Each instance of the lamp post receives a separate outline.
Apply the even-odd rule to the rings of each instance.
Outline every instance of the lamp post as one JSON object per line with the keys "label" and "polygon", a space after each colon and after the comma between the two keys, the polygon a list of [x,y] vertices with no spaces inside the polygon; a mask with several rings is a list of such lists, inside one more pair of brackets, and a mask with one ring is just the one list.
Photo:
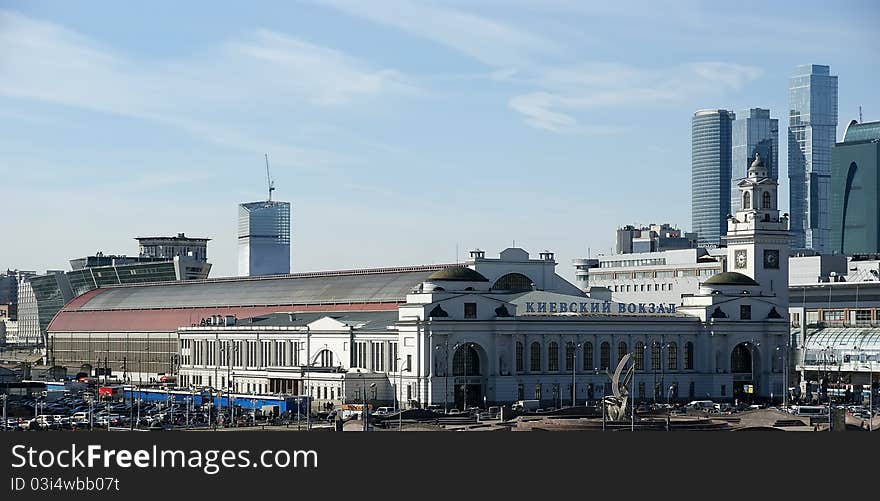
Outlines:
{"label": "lamp post", "polygon": [[7,403],[8,395],[4,393],[4,394],[0,395],[0,399],[2,399],[3,403],[3,430],[6,431],[7,427]]}
{"label": "lamp post", "polygon": [[757,393],[757,378],[755,372],[755,355],[756,349],[761,343],[753,338],[746,342],[746,344],[749,348],[750,359],[751,365],[750,369],[752,380],[752,396],[750,400],[754,404],[754,397]]}
{"label": "lamp post", "polygon": [[402,375],[403,369],[402,364],[398,363],[403,360],[398,356],[395,360],[396,369],[398,369],[399,377],[400,382],[397,389],[398,397],[396,398],[396,402],[398,414],[398,431],[400,431],[402,427],[402,415],[403,407],[401,402],[402,400],[403,374]]}
{"label": "lamp post", "polygon": [[783,409],[788,409],[788,355],[787,357],[788,350],[788,345],[781,345],[776,347],[776,351],[780,351],[782,353],[783,365]]}
{"label": "lamp post", "polygon": [[576,407],[576,377],[577,357],[577,353],[578,349],[582,347],[582,343],[576,343],[573,348],[572,359],[572,407]]}
{"label": "lamp post", "polygon": [[[448,413],[448,383],[449,361],[449,354],[448,339],[446,339],[443,344],[445,348],[445,356],[444,379],[444,414]],[[439,350],[441,345],[436,345],[434,350]]]}

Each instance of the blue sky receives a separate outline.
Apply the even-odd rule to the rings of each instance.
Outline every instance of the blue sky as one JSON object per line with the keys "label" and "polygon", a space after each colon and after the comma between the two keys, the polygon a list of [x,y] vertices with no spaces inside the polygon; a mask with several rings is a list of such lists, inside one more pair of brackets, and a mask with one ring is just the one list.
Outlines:
{"label": "blue sky", "polygon": [[690,118],[695,109],[766,107],[781,121],[781,180],[786,180],[787,79],[798,64],[828,64],[839,79],[840,130],[863,106],[865,120],[879,120],[880,6],[877,2],[609,2],[496,0],[429,2],[407,1],[203,2],[5,1],[0,4],[0,178],[4,179],[0,208],[5,216],[0,266],[24,269],[68,268],[67,260],[95,252],[136,254],[135,235],[178,233],[213,238],[208,248],[214,277],[236,274],[236,204],[265,197],[264,152],[269,154],[278,199],[293,202],[293,271],[451,262],[477,246],[491,256],[513,242],[536,254],[545,248],[556,252],[562,275],[572,278],[570,258],[611,251],[616,226],[633,223],[668,222],[690,229]]}

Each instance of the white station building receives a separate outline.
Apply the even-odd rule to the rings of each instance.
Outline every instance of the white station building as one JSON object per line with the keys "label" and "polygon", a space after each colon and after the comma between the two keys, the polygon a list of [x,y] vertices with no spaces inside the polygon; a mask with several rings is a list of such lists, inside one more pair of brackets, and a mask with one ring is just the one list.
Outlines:
{"label": "white station building", "polygon": [[[159,370],[176,374],[180,384],[237,393],[312,395],[317,405],[359,402],[365,397],[374,404],[431,405],[454,407],[508,403],[523,399],[539,399],[545,407],[596,400],[607,392],[608,374],[624,354],[633,353],[636,366],[633,389],[637,400],[660,401],[710,398],[718,400],[782,399],[786,348],[788,344],[787,221],[776,209],[776,185],[758,161],[740,184],[744,207],[728,222],[728,260],[736,271],[716,274],[700,282],[697,294],[683,296],[680,303],[649,301],[617,302],[606,296],[591,297],[556,274],[554,254],[545,251],[535,260],[524,249],[508,248],[495,259],[475,250],[466,263],[387,269],[360,270],[104,288],[75,299],[57,315],[49,329],[57,359],[77,363],[77,350],[108,351],[113,367],[125,346],[154,354],[176,337],[176,353],[150,360],[145,378],[152,379]],[[129,353],[128,371],[136,355]]]}

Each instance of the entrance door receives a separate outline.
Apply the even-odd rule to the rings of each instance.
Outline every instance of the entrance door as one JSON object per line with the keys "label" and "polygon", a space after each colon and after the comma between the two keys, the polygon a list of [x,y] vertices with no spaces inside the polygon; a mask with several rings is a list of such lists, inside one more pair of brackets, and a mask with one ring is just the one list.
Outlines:
{"label": "entrance door", "polygon": [[476,384],[471,381],[470,383],[466,385],[462,383],[456,384],[455,407],[462,410],[472,407],[478,407],[482,405],[483,397],[481,384]]}

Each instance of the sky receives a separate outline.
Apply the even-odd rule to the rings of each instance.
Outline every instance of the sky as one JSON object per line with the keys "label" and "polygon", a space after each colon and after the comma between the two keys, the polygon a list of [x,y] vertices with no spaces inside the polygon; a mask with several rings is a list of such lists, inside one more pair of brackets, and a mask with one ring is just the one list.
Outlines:
{"label": "sky", "polygon": [[666,222],[690,230],[691,117],[696,109],[764,107],[780,120],[781,209],[788,209],[786,126],[789,76],[799,64],[827,64],[839,79],[839,136],[862,105],[865,121],[880,120],[880,3],[873,1],[696,2],[684,1],[588,2],[570,0],[372,1],[184,2],[154,0],[149,2],[0,0],[0,213],[5,214],[0,240],[0,267],[34,270],[69,269],[68,260],[96,253],[137,254],[136,236],[185,234],[212,239],[207,249],[213,277],[237,274],[236,204],[266,199],[265,153],[269,158],[276,199],[292,202],[292,272],[456,262],[478,247],[489,257],[514,244],[531,252],[555,251],[559,273],[573,281],[572,258],[611,253],[617,226]]}

